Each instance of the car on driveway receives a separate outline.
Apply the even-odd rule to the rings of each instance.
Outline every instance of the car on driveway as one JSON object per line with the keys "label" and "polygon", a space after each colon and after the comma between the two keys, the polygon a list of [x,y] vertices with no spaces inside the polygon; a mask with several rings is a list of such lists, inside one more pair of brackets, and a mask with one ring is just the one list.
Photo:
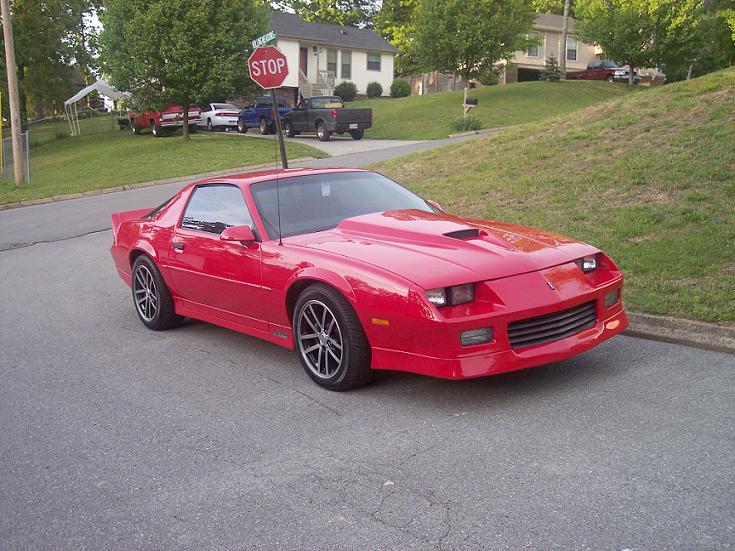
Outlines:
{"label": "car on driveway", "polygon": [[118,274],[132,290],[133,307],[143,324],[151,330],[170,329],[191,317],[258,337],[296,351],[305,372],[317,383],[331,390],[346,390],[368,382],[374,369],[405,371],[449,379],[481,377],[563,360],[584,352],[626,329],[628,323],[621,299],[623,274],[609,257],[594,246],[545,231],[503,222],[453,215],[380,174],[355,169],[290,169],[216,178],[190,184],[159,207],[117,213],[112,215],[113,241],[111,252]]}
{"label": "car on driveway", "polygon": [[341,134],[348,133],[356,140],[363,139],[364,131],[372,127],[372,108],[345,108],[343,100],[337,96],[319,96],[303,99],[294,110],[284,116],[283,120],[284,130],[288,137],[293,137],[303,132],[315,132],[321,141],[328,141],[335,132]]}
{"label": "car on driveway", "polygon": [[[154,137],[161,137],[166,133],[183,127],[183,118],[184,113],[183,106],[175,104],[171,104],[158,111],[130,111],[128,114],[130,123],[129,126],[134,134],[140,134],[143,129],[149,128]],[[188,123],[190,132],[195,132],[201,119],[200,107],[196,106],[190,106],[188,113]]]}
{"label": "car on driveway", "polygon": [[[628,66],[622,66],[616,62],[611,60],[597,60],[589,62],[586,69],[579,71],[571,71],[566,74],[567,79],[576,80],[605,80],[609,82],[628,82],[630,72]],[[640,75],[638,71],[634,71],[634,84],[640,83]]]}
{"label": "car on driveway", "polygon": [[238,121],[239,109],[233,105],[228,103],[210,103],[202,106],[201,111],[201,120],[198,125],[206,127],[209,131],[213,131],[217,129],[236,129]]}
{"label": "car on driveway", "polygon": [[[261,134],[269,134],[273,132],[275,127],[275,120],[273,114],[273,106],[271,97],[267,96],[263,96],[250,103],[247,108],[240,112],[237,123],[237,128],[240,133],[246,133],[249,128],[258,128]],[[278,99],[278,112],[282,122],[284,117],[291,109],[282,100]]]}

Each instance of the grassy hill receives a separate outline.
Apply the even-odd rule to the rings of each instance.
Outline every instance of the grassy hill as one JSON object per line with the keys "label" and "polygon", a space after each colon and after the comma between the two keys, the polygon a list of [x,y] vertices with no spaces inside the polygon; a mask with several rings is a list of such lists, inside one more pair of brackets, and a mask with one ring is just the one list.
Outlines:
{"label": "grassy hill", "polygon": [[[559,114],[566,113],[626,94],[629,90],[626,85],[591,81],[567,81],[554,83],[538,81],[487,87],[471,90],[470,96],[479,99],[479,104],[471,112],[481,120],[483,128],[492,128],[526,123],[545,119]],[[373,111],[373,128],[367,131],[366,136],[370,138],[409,139],[437,139],[446,137],[453,132],[450,127],[453,120],[462,115],[463,91],[393,99],[386,98],[352,102],[348,107],[371,107]]]}
{"label": "grassy hill", "polygon": [[631,310],[689,318],[735,322],[735,69],[601,103],[574,113],[508,130],[499,135],[414,155],[374,167],[444,205],[450,211],[531,225],[569,235],[603,248],[619,263],[626,275],[625,301]]}

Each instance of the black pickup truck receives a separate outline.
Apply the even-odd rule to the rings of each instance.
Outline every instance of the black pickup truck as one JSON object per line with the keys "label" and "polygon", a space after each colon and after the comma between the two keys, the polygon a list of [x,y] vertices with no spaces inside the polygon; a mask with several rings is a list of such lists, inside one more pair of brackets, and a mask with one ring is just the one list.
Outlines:
{"label": "black pickup truck", "polygon": [[316,132],[318,137],[322,141],[329,141],[333,132],[341,134],[349,132],[353,139],[358,140],[362,139],[365,130],[372,126],[372,109],[346,109],[341,98],[336,96],[320,96],[303,99],[296,108],[284,115],[283,122],[285,132],[288,137],[293,137],[303,132]]}

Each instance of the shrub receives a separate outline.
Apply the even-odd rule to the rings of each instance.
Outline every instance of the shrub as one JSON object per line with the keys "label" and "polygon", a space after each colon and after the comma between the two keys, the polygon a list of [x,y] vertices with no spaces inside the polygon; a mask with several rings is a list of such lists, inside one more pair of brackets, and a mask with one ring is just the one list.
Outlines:
{"label": "shrub", "polygon": [[554,55],[550,55],[547,59],[544,66],[540,72],[540,80],[553,81],[560,81],[563,76],[557,60]]}
{"label": "shrub", "polygon": [[372,98],[381,97],[383,93],[383,89],[381,83],[374,81],[367,84],[367,94],[368,98]]}
{"label": "shrub", "polygon": [[357,93],[357,89],[356,85],[352,82],[348,81],[344,81],[339,84],[335,87],[334,94],[342,98],[342,100],[346,102],[353,101]]}
{"label": "shrub", "polygon": [[391,97],[395,98],[406,97],[410,95],[410,86],[408,82],[404,80],[398,79],[393,81],[390,89]]}
{"label": "shrub", "polygon": [[482,124],[480,119],[473,115],[468,115],[466,116],[462,116],[457,118],[452,122],[451,127],[455,132],[473,131],[481,129]]}

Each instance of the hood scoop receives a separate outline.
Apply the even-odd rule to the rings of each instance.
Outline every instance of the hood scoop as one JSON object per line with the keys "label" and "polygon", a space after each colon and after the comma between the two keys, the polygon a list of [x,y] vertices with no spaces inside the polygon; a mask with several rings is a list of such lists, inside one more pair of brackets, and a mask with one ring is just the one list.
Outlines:
{"label": "hood scoop", "polygon": [[465,240],[478,238],[484,234],[480,229],[476,228],[468,228],[464,229],[452,231],[442,234],[447,237],[460,240]]}

